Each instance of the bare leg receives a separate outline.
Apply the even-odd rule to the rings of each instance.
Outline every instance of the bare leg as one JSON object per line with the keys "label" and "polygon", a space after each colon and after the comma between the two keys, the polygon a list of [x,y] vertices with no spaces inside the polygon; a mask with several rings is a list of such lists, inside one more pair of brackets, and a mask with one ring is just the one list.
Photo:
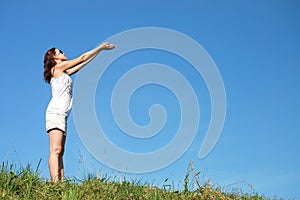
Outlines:
{"label": "bare leg", "polygon": [[66,138],[65,134],[64,136],[63,134],[63,139],[62,144],[63,142],[62,147],[63,147],[62,152],[59,157],[59,167],[60,175],[60,179],[63,183],[64,179],[64,166],[63,161],[64,149]]}
{"label": "bare leg", "polygon": [[59,180],[63,181],[64,171],[63,160],[64,148],[66,137],[62,131],[58,129],[54,129],[50,131],[49,131],[50,151],[49,159],[48,161],[51,179],[54,182],[59,181]]}

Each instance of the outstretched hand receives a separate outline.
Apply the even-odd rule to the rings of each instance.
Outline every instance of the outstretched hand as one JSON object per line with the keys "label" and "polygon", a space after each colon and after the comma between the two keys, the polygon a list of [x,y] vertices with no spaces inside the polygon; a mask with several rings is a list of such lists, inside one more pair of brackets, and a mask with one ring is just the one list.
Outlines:
{"label": "outstretched hand", "polygon": [[110,42],[106,42],[101,45],[101,49],[106,50],[110,50],[115,48],[115,45],[113,44],[108,43]]}

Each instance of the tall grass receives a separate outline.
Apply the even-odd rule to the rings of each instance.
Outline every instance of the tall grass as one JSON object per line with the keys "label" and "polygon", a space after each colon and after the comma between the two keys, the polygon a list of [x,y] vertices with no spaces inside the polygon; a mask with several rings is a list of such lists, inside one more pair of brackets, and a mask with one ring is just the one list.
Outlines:
{"label": "tall grass", "polygon": [[149,199],[157,200],[161,199],[165,200],[190,199],[217,200],[226,200],[237,199],[246,200],[248,199],[263,200],[268,198],[254,194],[228,193],[223,191],[219,188],[215,188],[208,182],[200,183],[199,173],[193,167],[192,163],[189,163],[183,185],[183,191],[176,191],[172,186],[165,184],[161,189],[152,185],[146,184],[139,181],[127,181],[125,180],[121,182],[111,181],[109,176],[106,175],[102,177],[89,175],[85,180],[79,181],[67,178],[63,183],[54,183],[43,180],[40,177],[39,170],[38,170],[40,162],[39,163],[35,170],[29,164],[25,168],[21,167],[19,170],[14,164],[2,163],[0,170],[0,199],[29,199],[40,199],[38,200],[47,199],[79,200],[124,199]]}

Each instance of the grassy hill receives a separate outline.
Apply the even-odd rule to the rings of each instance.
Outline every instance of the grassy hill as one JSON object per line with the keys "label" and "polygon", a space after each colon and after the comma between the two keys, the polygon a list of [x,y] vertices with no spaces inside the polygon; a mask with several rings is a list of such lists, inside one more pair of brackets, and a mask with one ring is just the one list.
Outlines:
{"label": "grassy hill", "polygon": [[[54,183],[43,180],[39,177],[38,169],[34,170],[28,165],[26,168],[16,169],[15,165],[2,163],[0,170],[0,199],[36,199],[43,200],[41,199],[86,200],[101,200],[120,199],[124,200],[139,199],[147,199],[156,200],[161,199],[165,200],[190,199],[216,200],[239,199],[245,200],[249,199],[254,200],[263,200],[268,198],[254,194],[227,193],[221,191],[221,189],[215,188],[208,184],[199,184],[196,179],[198,175],[197,173],[193,173],[193,169],[191,165],[189,165],[184,182],[183,191],[177,191],[170,189],[156,187],[142,183],[138,181],[134,182],[122,181],[124,182],[109,181],[109,177],[97,177],[89,176],[86,180],[78,181],[69,178],[62,183]],[[197,189],[192,191],[187,188],[191,181],[190,175],[192,174],[193,184],[197,184]]]}

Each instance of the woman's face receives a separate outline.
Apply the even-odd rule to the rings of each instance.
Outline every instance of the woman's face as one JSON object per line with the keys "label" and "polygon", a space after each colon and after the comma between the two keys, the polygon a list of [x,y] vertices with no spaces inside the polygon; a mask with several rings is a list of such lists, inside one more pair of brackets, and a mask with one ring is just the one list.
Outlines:
{"label": "woman's face", "polygon": [[55,53],[54,58],[57,59],[64,61],[68,59],[66,57],[64,53],[65,52],[60,51],[62,50],[56,49],[55,48]]}

